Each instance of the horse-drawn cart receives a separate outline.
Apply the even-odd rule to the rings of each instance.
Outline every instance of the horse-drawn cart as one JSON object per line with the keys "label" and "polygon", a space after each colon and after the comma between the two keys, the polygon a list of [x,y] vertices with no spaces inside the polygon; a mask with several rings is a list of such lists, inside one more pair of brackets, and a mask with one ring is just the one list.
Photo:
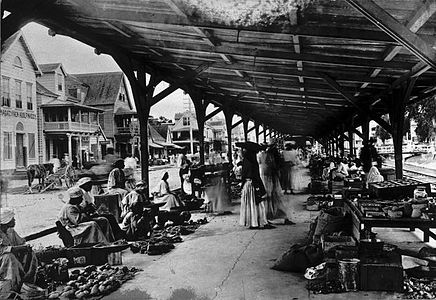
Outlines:
{"label": "horse-drawn cart", "polygon": [[[77,179],[77,173],[75,169],[71,166],[65,166],[60,168],[53,172],[53,164],[41,164],[39,165],[29,165],[27,169],[28,185],[29,188],[28,193],[33,193],[33,188],[37,188],[40,194],[52,188],[58,187],[62,187],[62,180],[64,180],[67,188],[72,187],[76,183]],[[33,179],[38,179],[38,183],[32,186]]]}

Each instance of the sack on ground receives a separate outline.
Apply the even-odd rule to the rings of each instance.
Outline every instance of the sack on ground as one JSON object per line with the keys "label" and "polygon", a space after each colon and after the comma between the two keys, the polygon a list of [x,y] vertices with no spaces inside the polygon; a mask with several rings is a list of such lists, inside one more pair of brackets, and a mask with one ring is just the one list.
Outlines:
{"label": "sack on ground", "polygon": [[314,235],[319,236],[323,234],[327,234],[335,232],[340,231],[343,225],[344,218],[344,214],[343,209],[336,207],[331,209],[323,210],[318,217],[317,225],[315,229]]}
{"label": "sack on ground", "polygon": [[322,251],[319,246],[312,244],[308,245],[294,244],[291,248],[280,256],[276,261],[272,269],[277,270],[291,272],[298,272],[302,273],[309,267],[317,265],[323,260]]}

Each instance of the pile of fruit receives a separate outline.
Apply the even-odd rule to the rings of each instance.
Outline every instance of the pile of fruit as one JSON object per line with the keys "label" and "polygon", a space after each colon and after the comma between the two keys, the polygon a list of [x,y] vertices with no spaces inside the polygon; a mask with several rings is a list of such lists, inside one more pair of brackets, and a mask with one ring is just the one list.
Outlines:
{"label": "pile of fruit", "polygon": [[404,280],[404,297],[402,298],[409,299],[436,299],[436,281],[428,279],[419,279],[411,277]]}
{"label": "pile of fruit", "polygon": [[130,247],[133,253],[138,253],[152,255],[159,255],[170,252],[171,250],[175,248],[174,244],[182,242],[183,240],[181,236],[186,235],[194,233],[197,228],[202,224],[208,223],[207,218],[203,218],[196,221],[190,220],[189,223],[184,225],[168,226],[163,229],[159,230],[154,230],[151,235],[149,239],[145,241],[138,241],[131,244]]}
{"label": "pile of fruit", "polygon": [[124,283],[134,277],[136,273],[141,270],[134,267],[130,268],[125,266],[121,267],[116,267],[106,264],[98,268],[93,265],[88,266],[82,270],[73,270],[69,276],[70,281],[67,282],[65,286],[59,287],[54,291],[49,294],[48,299],[81,299],[100,296],[109,294],[116,290]]}

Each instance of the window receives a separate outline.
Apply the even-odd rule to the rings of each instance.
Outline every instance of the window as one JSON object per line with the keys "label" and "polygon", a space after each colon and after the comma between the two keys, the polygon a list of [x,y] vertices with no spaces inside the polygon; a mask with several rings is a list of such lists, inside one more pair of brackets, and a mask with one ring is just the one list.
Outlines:
{"label": "window", "polygon": [[183,126],[189,126],[190,124],[190,117],[183,117]]}
{"label": "window", "polygon": [[77,98],[78,94],[77,91],[79,91],[75,88],[72,88],[68,90],[69,95],[75,98]]}
{"label": "window", "polygon": [[87,112],[82,112],[81,115],[81,122],[84,123],[89,123],[89,113]]}
{"label": "window", "polygon": [[4,160],[8,160],[12,159],[12,132],[4,132],[4,139],[3,146],[4,144],[3,150],[3,154]]}
{"label": "window", "polygon": [[2,106],[5,106],[9,107],[11,106],[10,101],[10,87],[9,82],[10,84],[9,78],[5,77],[2,77]]}
{"label": "window", "polygon": [[98,118],[98,114],[94,112],[90,113],[90,123],[95,124],[97,124]]}
{"label": "window", "polygon": [[35,134],[33,133],[28,133],[28,141],[29,147],[29,151],[28,155],[30,159],[35,158],[35,152],[36,154],[35,147]]}
{"label": "window", "polygon": [[15,94],[16,108],[22,108],[22,96],[21,85],[21,81],[16,80],[15,83]]}
{"label": "window", "polygon": [[16,56],[14,59],[14,66],[21,68],[22,68],[22,62],[19,56]]}
{"label": "window", "polygon": [[58,86],[58,90],[61,91],[63,90],[63,78],[62,74],[58,74],[58,84],[57,82]]}
{"label": "window", "polygon": [[28,110],[33,110],[32,92],[32,83],[27,83],[26,86],[26,91],[27,107]]}

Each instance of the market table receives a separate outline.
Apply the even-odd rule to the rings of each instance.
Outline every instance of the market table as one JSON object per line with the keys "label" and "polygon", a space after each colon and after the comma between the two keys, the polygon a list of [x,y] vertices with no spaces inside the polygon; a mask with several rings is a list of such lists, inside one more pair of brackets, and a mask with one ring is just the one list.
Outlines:
{"label": "market table", "polygon": [[350,213],[352,218],[352,227],[353,234],[356,238],[358,240],[365,237],[364,232],[368,230],[371,231],[371,229],[375,227],[384,228],[408,228],[412,231],[417,228],[423,231],[424,235],[423,242],[429,242],[429,238],[431,237],[436,240],[436,234],[430,230],[436,228],[436,220],[427,219],[419,218],[396,218],[398,219],[385,218],[365,217],[363,214],[353,201],[346,199],[345,202],[345,211]]}

